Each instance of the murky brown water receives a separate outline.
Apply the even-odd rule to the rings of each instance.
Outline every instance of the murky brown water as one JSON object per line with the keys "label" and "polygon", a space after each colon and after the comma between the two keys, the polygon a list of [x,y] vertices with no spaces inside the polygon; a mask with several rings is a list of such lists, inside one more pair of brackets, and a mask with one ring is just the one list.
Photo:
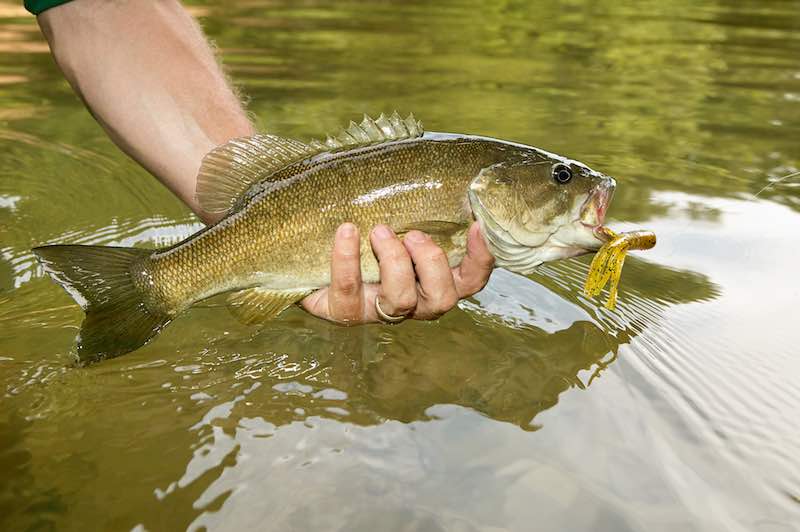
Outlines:
{"label": "murky brown water", "polygon": [[214,303],[190,310],[144,350],[84,369],[66,367],[82,312],[34,265],[31,246],[59,242],[152,246],[186,236],[200,225],[173,197],[114,148],[62,80],[32,19],[15,2],[0,2],[0,530],[176,529],[245,530],[648,530],[796,530],[800,519],[800,289],[798,283],[800,177],[762,188],[800,167],[800,2],[785,0],[498,2],[309,2],[191,2],[263,129],[307,140],[366,112],[413,111],[430,130],[483,134],[537,145],[579,159],[619,179],[610,223],[615,229],[650,228],[659,234],[658,248],[628,259],[618,309],[611,313],[579,295],[587,269],[587,258],[550,265],[528,279],[497,270],[486,290],[438,322],[341,329],[293,309],[264,331],[240,325]]}

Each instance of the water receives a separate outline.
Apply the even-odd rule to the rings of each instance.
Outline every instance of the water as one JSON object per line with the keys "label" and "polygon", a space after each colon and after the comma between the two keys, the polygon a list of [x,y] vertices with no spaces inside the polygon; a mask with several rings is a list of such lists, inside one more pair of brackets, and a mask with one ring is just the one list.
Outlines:
{"label": "water", "polygon": [[31,246],[59,242],[152,246],[174,241],[200,227],[195,218],[148,175],[116,150],[82,107],[54,66],[34,21],[14,2],[0,2],[0,530],[96,529],[449,530],[796,530],[800,521],[800,355],[797,311],[800,178],[777,180],[800,168],[800,2],[787,0],[632,1],[508,2],[310,2],[189,2],[221,50],[232,79],[251,99],[249,107],[262,129],[302,139],[313,138],[367,112],[413,111],[430,130],[483,134],[528,143],[574,157],[619,179],[609,224],[619,231],[646,227],[659,233],[658,247],[628,259],[621,286],[621,303],[613,313],[579,295],[588,267],[586,258],[549,265],[528,279],[497,270],[486,290],[437,322],[341,329],[293,309],[264,331],[239,325],[215,302],[190,310],[141,351],[82,370],[67,365],[81,312],[34,264]]}

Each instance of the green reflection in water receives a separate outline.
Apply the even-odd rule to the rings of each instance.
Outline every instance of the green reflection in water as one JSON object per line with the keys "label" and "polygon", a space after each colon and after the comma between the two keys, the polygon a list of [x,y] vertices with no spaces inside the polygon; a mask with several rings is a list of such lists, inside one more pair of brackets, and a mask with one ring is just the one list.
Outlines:
{"label": "green reflection in water", "polygon": [[800,19],[797,2],[775,0],[688,2],[576,0],[568,2],[191,2],[262,129],[297,138],[314,138],[365,112],[412,111],[432,130],[482,134],[529,143],[584,161],[620,181],[610,215],[617,228],[650,227],[659,232],[659,247],[625,265],[619,309],[611,314],[579,296],[587,259],[550,264],[528,279],[498,271],[487,289],[438,322],[340,329],[293,310],[264,331],[240,326],[215,302],[192,310],[140,352],[82,371],[67,366],[81,312],[37,270],[29,249],[46,241],[154,246],[196,231],[198,224],[173,197],[114,148],[58,74],[32,20],[8,3],[0,4],[0,484],[0,528],[114,529],[246,528],[272,523],[276,529],[407,530],[544,529],[789,529],[798,511],[797,359],[795,245],[800,206],[797,178],[772,186],[753,202],[752,193],[800,167]]}

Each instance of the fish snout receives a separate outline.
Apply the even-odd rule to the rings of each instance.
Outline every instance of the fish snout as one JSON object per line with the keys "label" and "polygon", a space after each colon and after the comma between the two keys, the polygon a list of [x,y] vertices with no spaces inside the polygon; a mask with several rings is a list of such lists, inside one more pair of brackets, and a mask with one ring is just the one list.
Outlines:
{"label": "fish snout", "polygon": [[608,208],[611,202],[616,185],[614,178],[607,177],[591,191],[586,201],[582,207],[579,220],[581,224],[591,230],[598,239],[604,242],[608,240],[608,236],[602,230]]}

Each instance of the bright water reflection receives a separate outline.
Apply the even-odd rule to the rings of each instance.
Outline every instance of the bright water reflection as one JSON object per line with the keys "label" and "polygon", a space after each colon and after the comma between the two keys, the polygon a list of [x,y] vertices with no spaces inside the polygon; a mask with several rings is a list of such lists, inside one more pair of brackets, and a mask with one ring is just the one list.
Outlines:
{"label": "bright water reflection", "polygon": [[579,295],[587,269],[585,258],[551,265],[529,279],[498,271],[485,291],[438,322],[340,329],[293,310],[262,332],[238,324],[214,301],[193,309],[142,351],[83,370],[66,367],[81,311],[35,267],[30,247],[49,242],[160,246],[200,227],[172,197],[115,150],[60,79],[32,22],[15,4],[0,3],[0,453],[0,528],[127,529],[140,525],[150,530],[267,528],[277,530],[792,530],[800,515],[800,456],[796,256],[800,203],[796,179],[777,184],[752,199],[765,184],[798,169],[800,109],[800,4],[794,1],[626,2],[471,2],[462,0],[434,3],[384,3],[198,2],[193,8],[222,50],[233,80],[252,96],[251,108],[265,128],[302,139],[315,136],[367,111],[412,110],[432,130],[478,133],[535,144],[576,158],[619,178],[619,187],[610,214],[615,229],[647,227],[659,233],[658,247],[627,262],[618,310],[611,313]]}

